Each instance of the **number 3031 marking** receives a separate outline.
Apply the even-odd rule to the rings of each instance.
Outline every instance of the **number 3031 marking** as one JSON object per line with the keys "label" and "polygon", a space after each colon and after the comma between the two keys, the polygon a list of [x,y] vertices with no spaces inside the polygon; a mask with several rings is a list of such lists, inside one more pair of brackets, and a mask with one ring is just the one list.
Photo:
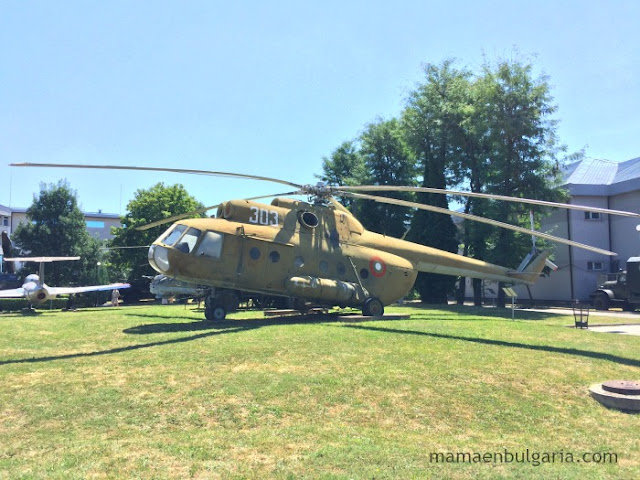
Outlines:
{"label": "number 3031 marking", "polygon": [[249,222],[255,224],[277,226],[279,223],[279,219],[278,212],[256,207],[251,207],[252,216],[249,218]]}

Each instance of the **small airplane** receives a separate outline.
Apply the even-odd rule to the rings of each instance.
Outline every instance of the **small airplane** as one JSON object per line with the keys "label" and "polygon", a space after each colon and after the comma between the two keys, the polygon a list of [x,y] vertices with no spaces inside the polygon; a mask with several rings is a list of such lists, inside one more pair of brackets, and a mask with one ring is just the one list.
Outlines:
{"label": "small airplane", "polygon": [[71,294],[76,294],[97,291],[103,291],[129,288],[131,284],[125,283],[114,283],[106,285],[87,286],[77,287],[53,287],[49,286],[44,283],[44,264],[59,261],[79,260],[81,257],[16,257],[3,259],[8,262],[40,262],[39,274],[31,274],[26,277],[24,284],[20,288],[4,290],[0,290],[0,298],[26,298],[29,303],[34,304],[41,304],[60,295]]}

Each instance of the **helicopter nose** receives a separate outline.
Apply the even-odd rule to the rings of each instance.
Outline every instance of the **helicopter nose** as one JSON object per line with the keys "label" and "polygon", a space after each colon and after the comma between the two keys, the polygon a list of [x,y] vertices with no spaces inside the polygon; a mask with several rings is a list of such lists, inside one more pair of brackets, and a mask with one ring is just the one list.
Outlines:
{"label": "helicopter nose", "polygon": [[164,247],[157,245],[152,245],[149,250],[148,255],[148,259],[151,265],[155,270],[163,273],[168,271],[170,268],[170,264],[168,258],[168,249]]}

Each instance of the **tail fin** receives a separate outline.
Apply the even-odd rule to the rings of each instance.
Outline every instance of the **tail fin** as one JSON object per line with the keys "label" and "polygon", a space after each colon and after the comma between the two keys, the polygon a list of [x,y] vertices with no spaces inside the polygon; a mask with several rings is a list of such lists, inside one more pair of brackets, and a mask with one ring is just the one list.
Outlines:
{"label": "tail fin", "polygon": [[549,255],[549,252],[543,250],[522,272],[514,271],[508,273],[509,277],[513,278],[514,282],[519,283],[523,283],[529,285],[533,285],[538,279],[546,263],[546,261]]}

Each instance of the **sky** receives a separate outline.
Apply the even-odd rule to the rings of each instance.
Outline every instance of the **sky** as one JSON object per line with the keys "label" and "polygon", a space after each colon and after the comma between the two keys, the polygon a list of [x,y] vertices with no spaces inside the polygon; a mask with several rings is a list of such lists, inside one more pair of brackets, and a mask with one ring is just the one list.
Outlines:
{"label": "sky", "polygon": [[301,184],[316,183],[323,161],[344,141],[356,138],[370,122],[399,116],[408,95],[423,78],[423,65],[455,58],[458,66],[478,71],[485,60],[513,58],[532,62],[536,75],[547,75],[557,109],[558,137],[572,152],[584,149],[586,156],[620,162],[640,156],[640,2],[634,1],[419,1],[252,1],[222,2],[214,0],[168,1],[3,1],[0,8],[0,205],[16,208],[29,208],[42,184],[67,179],[84,211],[124,214],[137,189],[147,189],[159,182],[183,184],[189,193],[207,206],[230,199],[285,193],[287,187],[261,182],[194,175],[86,170],[15,168],[8,164],[24,162],[143,166],[226,171],[279,178]]}

